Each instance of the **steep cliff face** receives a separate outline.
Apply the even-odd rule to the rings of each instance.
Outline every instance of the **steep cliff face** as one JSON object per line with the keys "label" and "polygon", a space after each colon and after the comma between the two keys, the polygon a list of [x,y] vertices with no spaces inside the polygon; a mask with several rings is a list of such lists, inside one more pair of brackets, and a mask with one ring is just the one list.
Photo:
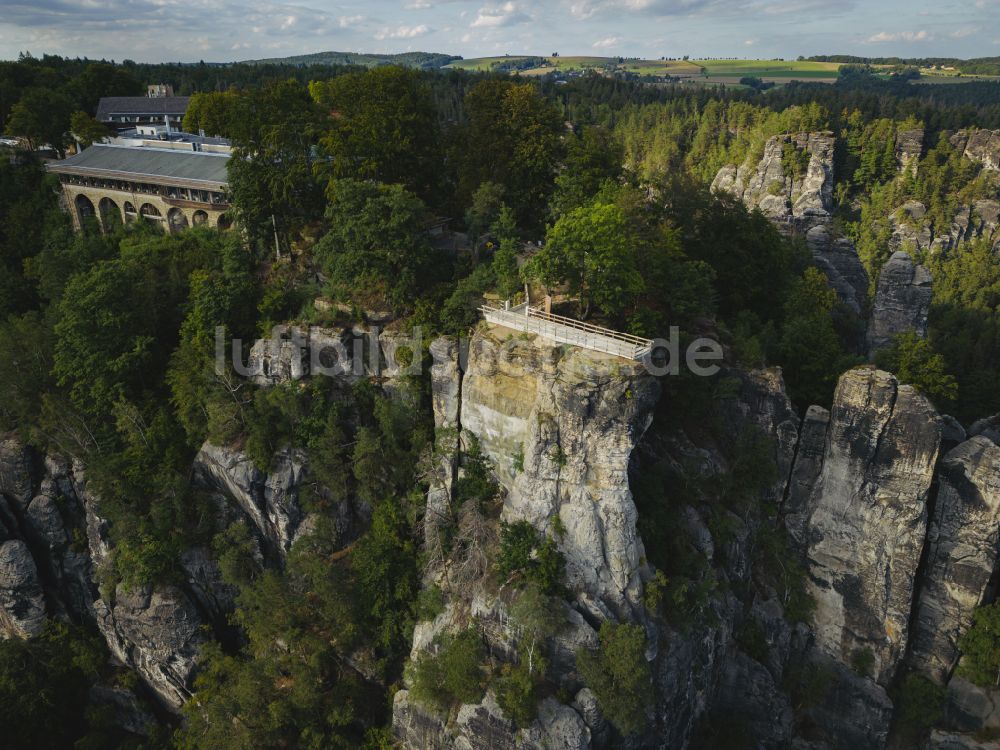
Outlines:
{"label": "steep cliff face", "polygon": [[941,439],[941,422],[931,404],[911,386],[900,385],[891,374],[871,369],[854,369],[841,377],[835,394],[823,458],[823,466],[809,500],[807,551],[811,591],[816,601],[815,636],[819,647],[847,665],[855,653],[870,650],[874,658],[874,673],[882,683],[890,681],[907,646],[915,574],[923,548],[927,522],[927,503]]}
{"label": "steep cliff face", "polygon": [[272,552],[283,559],[291,547],[305,516],[298,501],[298,491],[305,473],[305,460],[303,454],[282,450],[275,456],[270,471],[266,473],[258,469],[246,454],[236,449],[206,443],[195,457],[193,475],[196,486],[223,494],[233,499],[252,521],[263,537]]}
{"label": "steep cliff face", "polygon": [[191,695],[199,648],[210,638],[204,627],[206,620],[193,601],[182,589],[172,586],[146,586],[133,591],[119,586],[111,603],[99,598],[93,605],[98,627],[113,656],[122,664],[134,669],[168,709],[178,710]]}
{"label": "steep cliff face", "polygon": [[981,163],[985,169],[992,171],[1000,171],[1000,131],[994,131],[983,129],[975,129],[973,130],[960,131],[951,136],[951,142],[964,156],[972,161]]}
{"label": "steep cliff face", "polygon": [[941,461],[938,474],[938,491],[928,531],[928,550],[915,615],[913,637],[909,663],[939,682],[945,681],[950,675],[959,658],[958,641],[971,624],[973,610],[982,603],[1000,555],[1000,448],[986,437],[976,436],[949,451]]}
{"label": "steep cliff face", "polygon": [[[750,208],[758,208],[773,221],[804,229],[829,219],[833,192],[833,154],[835,138],[831,131],[772,136],[766,143],[762,157],[758,163],[747,162],[737,167],[724,167],[712,182],[712,190],[728,192],[739,198]],[[785,157],[790,148],[807,155],[808,162],[804,172],[790,170]]]}
{"label": "steep cliff face", "polygon": [[895,151],[898,168],[901,174],[913,173],[923,152],[924,128],[916,128],[908,130],[897,131]]}
{"label": "steep cliff face", "polygon": [[882,268],[873,307],[867,335],[868,351],[872,353],[891,345],[895,335],[911,331],[921,338],[926,338],[929,312],[933,293],[931,274],[925,267],[915,264],[907,253],[897,250]]}
{"label": "steep cliff face", "polygon": [[7,637],[31,638],[40,634],[45,625],[46,615],[44,597],[35,562],[26,544],[22,540],[11,539],[0,543],[0,628]]}
{"label": "steep cliff face", "polygon": [[566,559],[567,582],[571,588],[597,598],[622,612],[638,603],[641,592],[640,572],[644,551],[636,530],[637,515],[628,484],[627,472],[630,453],[649,424],[660,385],[640,365],[574,348],[565,348],[497,333],[478,333],[472,339],[467,370],[461,384],[461,430],[477,437],[506,490],[503,514],[505,521],[528,520],[541,531],[552,533],[555,524],[561,525],[559,547]]}
{"label": "steep cliff face", "polygon": [[[629,457],[651,420],[660,385],[640,365],[495,329],[476,332],[463,359],[456,343],[443,338],[431,343],[431,380],[438,448],[445,453],[432,474],[424,528],[432,561],[438,561],[438,528],[456,523],[450,498],[458,460],[459,434],[466,451],[475,442],[491,465],[504,497],[501,518],[506,522],[527,521],[556,541],[565,561],[565,581],[572,606],[565,605],[565,622],[546,650],[551,679],[573,698],[570,705],[550,698],[540,705],[538,718],[527,727],[517,727],[501,712],[491,691],[479,704],[462,706],[454,720],[447,723],[413,701],[407,689],[396,694],[393,707],[393,729],[408,748],[590,748],[609,732],[592,693],[582,685],[574,660],[577,649],[597,647],[596,625],[602,620],[640,617],[644,550],[636,529],[637,514],[628,483]],[[449,593],[449,608],[432,622],[418,623],[414,635],[413,656],[430,647],[436,634],[465,627],[471,615],[496,658],[517,661],[518,632],[507,611],[510,597],[474,580]],[[455,575],[450,563],[442,563],[447,581]],[[493,563],[484,561],[487,574]]]}
{"label": "steep cliff face", "polygon": [[204,627],[212,620],[205,610],[199,609],[182,587],[161,587],[130,591],[121,586],[104,599],[98,592],[97,573],[108,557],[107,524],[100,516],[99,501],[86,490],[82,467],[54,455],[42,458],[14,439],[0,445],[0,490],[3,500],[2,526],[8,539],[0,544],[0,625],[6,637],[34,637],[40,633],[49,617],[96,624],[118,664],[135,670],[166,709],[177,710],[190,695],[198,648],[208,637]]}
{"label": "steep cliff face", "polygon": [[809,407],[801,425],[798,444],[792,472],[789,481],[786,498],[782,510],[784,523],[797,550],[803,552],[807,549],[811,504],[811,495],[822,470],[826,446],[826,438],[830,420],[830,412],[821,407],[814,405]]}
{"label": "steep cliff face", "polygon": [[830,284],[836,291],[841,301],[857,315],[862,316],[866,313],[868,306],[869,275],[861,263],[854,242],[847,237],[839,236],[826,224],[817,224],[806,233],[806,241],[816,265],[827,277]]}
{"label": "steep cliff face", "polygon": [[932,223],[927,214],[927,207],[919,201],[911,200],[899,207],[888,219],[891,232],[888,245],[891,250],[914,250],[920,252],[942,253],[953,249],[965,242],[976,240],[984,240],[996,247],[1000,244],[1000,200],[983,198],[958,207],[950,222],[943,224]]}

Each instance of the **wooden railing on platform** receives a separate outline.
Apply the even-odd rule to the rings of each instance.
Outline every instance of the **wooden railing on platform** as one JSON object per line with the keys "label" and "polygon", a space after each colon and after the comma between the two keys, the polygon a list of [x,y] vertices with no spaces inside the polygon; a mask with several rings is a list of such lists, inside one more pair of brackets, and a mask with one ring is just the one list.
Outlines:
{"label": "wooden railing on platform", "polygon": [[506,302],[501,306],[481,305],[480,310],[488,322],[515,330],[536,334],[553,342],[569,344],[633,360],[640,360],[651,351],[652,340],[620,332],[567,317],[546,312],[540,307],[531,306],[524,303],[514,306]]}

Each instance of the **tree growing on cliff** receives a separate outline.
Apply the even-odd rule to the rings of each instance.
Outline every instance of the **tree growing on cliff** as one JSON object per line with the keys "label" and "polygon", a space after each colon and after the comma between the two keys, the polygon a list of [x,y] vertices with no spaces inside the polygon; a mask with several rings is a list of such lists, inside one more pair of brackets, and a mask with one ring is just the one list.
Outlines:
{"label": "tree growing on cliff", "polygon": [[606,718],[620,731],[626,735],[638,733],[646,724],[646,710],[652,701],[651,669],[645,657],[646,635],[642,626],[635,624],[615,624],[606,621],[599,630],[600,647],[595,653],[585,648],[578,651],[576,656],[578,669],[586,685],[592,689]]}
{"label": "tree growing on cliff", "polygon": [[579,297],[586,318],[592,304],[607,316],[618,317],[644,288],[643,276],[639,268],[629,223],[623,210],[615,204],[597,202],[573,210],[561,217],[548,231],[544,248],[530,260],[525,272],[550,286],[566,283],[570,295]]}
{"label": "tree growing on cliff", "polygon": [[958,395],[958,385],[954,377],[947,372],[945,360],[940,354],[936,353],[928,340],[918,337],[915,332],[909,331],[896,336],[891,347],[877,351],[875,359],[878,366],[894,373],[901,383],[910,384],[916,387],[929,398],[941,406],[953,403]]}
{"label": "tree growing on cliff", "polygon": [[456,703],[476,703],[482,698],[484,683],[483,663],[486,656],[480,635],[473,627],[456,634],[446,634],[435,639],[432,649],[421,653],[412,664],[412,689],[414,697],[423,704],[443,711]]}
{"label": "tree growing on cliff", "polygon": [[983,687],[1000,687],[1000,601],[975,609],[971,626],[958,643],[963,656],[958,671],[969,680]]}
{"label": "tree growing on cliff", "polygon": [[817,269],[809,267],[793,286],[784,306],[784,323],[778,347],[778,355],[792,400],[799,405],[829,404],[837,377],[853,362],[846,358],[845,352],[833,324],[831,314],[837,302],[836,292],[830,288],[825,275]]}

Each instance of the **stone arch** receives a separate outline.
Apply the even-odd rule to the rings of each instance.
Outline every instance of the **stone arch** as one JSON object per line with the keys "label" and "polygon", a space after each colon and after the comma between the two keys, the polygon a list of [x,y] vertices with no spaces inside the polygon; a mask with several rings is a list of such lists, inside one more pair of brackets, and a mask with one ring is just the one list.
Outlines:
{"label": "stone arch", "polygon": [[189,224],[188,219],[181,209],[174,207],[169,210],[167,214],[167,220],[169,228],[171,232],[177,232],[188,228]]}
{"label": "stone arch", "polygon": [[124,218],[126,223],[130,223],[134,222],[137,218],[137,213],[134,205],[129,201],[124,201]]}
{"label": "stone arch", "polygon": [[161,213],[156,207],[149,203],[143,203],[140,208],[140,215],[145,219],[156,222],[162,222],[163,218]]}
{"label": "stone arch", "polygon": [[227,215],[223,214],[218,217],[217,225],[220,230],[225,230],[229,229],[231,225],[231,221]]}
{"label": "stone arch", "polygon": [[108,197],[102,197],[98,204],[98,210],[101,222],[105,232],[111,232],[123,223],[122,213],[119,207],[115,201]]}
{"label": "stone arch", "polygon": [[199,209],[193,212],[192,221],[193,226],[202,226],[208,224],[209,218],[206,211]]}
{"label": "stone arch", "polygon": [[86,195],[78,194],[75,199],[74,202],[80,227],[84,229],[91,221],[96,219],[97,213],[94,204]]}

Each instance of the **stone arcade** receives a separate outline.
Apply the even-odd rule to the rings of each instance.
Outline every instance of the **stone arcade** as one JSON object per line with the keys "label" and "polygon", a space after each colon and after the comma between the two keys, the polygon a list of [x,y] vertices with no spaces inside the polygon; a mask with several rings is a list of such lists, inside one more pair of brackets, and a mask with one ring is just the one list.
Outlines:
{"label": "stone arcade", "polygon": [[160,224],[171,233],[193,226],[203,225],[228,228],[227,164],[229,155],[197,149],[197,144],[187,144],[188,151],[176,148],[172,142],[161,145],[139,145],[96,144],[69,158],[48,165],[48,170],[60,176],[65,204],[77,230],[93,216],[105,232],[119,222],[130,223],[140,217]]}

